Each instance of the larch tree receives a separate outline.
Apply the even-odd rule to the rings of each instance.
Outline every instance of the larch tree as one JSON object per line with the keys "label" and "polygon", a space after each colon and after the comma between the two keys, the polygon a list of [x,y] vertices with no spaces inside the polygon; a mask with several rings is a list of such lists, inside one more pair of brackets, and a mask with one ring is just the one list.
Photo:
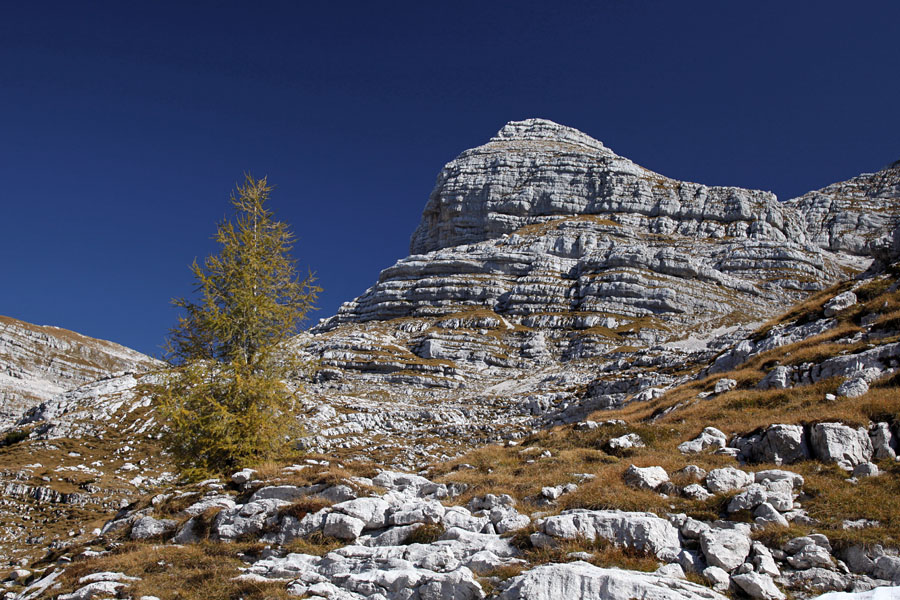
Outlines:
{"label": "larch tree", "polygon": [[200,263],[195,260],[191,268],[196,285],[196,300],[177,298],[172,303],[182,310],[176,327],[171,328],[166,350],[171,369],[149,390],[163,424],[162,439],[186,476],[221,473],[275,456],[284,449],[286,441],[298,423],[295,396],[285,381],[303,374],[310,367],[285,346],[312,309],[320,291],[311,272],[301,280],[290,253],[295,239],[286,224],[275,220],[266,203],[272,190],[265,177],[258,180],[248,175],[230,199],[236,213],[233,220],[220,223],[214,238],[222,251]]}

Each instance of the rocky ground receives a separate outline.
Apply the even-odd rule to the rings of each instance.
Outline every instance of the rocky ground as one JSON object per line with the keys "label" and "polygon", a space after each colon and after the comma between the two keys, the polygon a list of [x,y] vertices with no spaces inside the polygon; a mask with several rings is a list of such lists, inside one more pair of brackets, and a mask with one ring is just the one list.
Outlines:
{"label": "rocky ground", "polygon": [[[41,362],[56,338],[18,336],[11,368],[26,384],[6,397],[7,431],[0,447],[0,554],[7,557],[8,598],[422,598],[720,598],[724,594],[769,600],[839,591],[871,596],[900,585],[900,464],[896,459],[900,417],[900,263],[900,167],[894,166],[780,204],[770,193],[677,182],[642,168],[581,133],[543,120],[510,123],[485,145],[465,152],[441,171],[406,258],[384,271],[372,288],[293,342],[290,349],[320,365],[312,380],[296,379],[309,436],[296,441],[307,454],[295,464],[265,465],[194,485],[179,484],[158,444],[154,415],[139,386],[159,365],[139,354],[77,371],[86,350]],[[96,359],[97,344],[85,337],[81,342]],[[16,331],[39,331],[17,322]]]}

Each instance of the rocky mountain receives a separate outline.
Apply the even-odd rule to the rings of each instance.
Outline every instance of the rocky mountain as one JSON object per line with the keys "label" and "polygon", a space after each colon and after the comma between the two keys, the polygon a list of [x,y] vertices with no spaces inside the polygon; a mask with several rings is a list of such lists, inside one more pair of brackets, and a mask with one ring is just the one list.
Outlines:
{"label": "rocky mountain", "polygon": [[900,587],[900,403],[900,171],[896,165],[781,203],[769,192],[679,182],[640,167],[583,133],[542,119],[509,123],[484,145],[467,151],[443,167],[411,240],[410,255],[382,272],[372,287],[288,347],[320,365],[312,380],[297,380],[310,436],[296,442],[309,452],[297,465],[266,465],[192,485],[177,481],[156,439],[154,413],[139,387],[157,364],[143,355],[67,332],[14,322],[0,332],[19,384],[8,387],[16,421],[0,445],[0,556],[7,557],[6,599],[168,598],[467,599],[644,598],[666,600],[722,600],[725,594],[762,600],[809,597],[828,591],[854,592],[864,600]]}
{"label": "rocky mountain", "polygon": [[889,248],[899,215],[897,166],[781,204],[772,193],[689,183],[666,178],[625,159],[583,133],[544,119],[508,123],[486,144],[462,153],[442,169],[410,244],[411,255],[383,271],[375,284],[297,342],[324,367],[310,393],[309,407],[319,435],[309,440],[309,447],[333,453],[335,447],[371,449],[371,432],[379,433],[380,448],[395,455],[394,467],[413,468],[426,457],[447,458],[476,442],[526,434],[549,422],[572,421],[595,409],[615,407],[633,398],[649,398],[692,376],[690,371],[748,330],[806,296],[868,266],[873,257]]}
{"label": "rocky mountain", "polygon": [[0,315],[0,432],[9,427],[29,409],[84,384],[125,371],[142,371],[159,366],[159,361],[113,342],[91,338],[57,327],[35,325]]}

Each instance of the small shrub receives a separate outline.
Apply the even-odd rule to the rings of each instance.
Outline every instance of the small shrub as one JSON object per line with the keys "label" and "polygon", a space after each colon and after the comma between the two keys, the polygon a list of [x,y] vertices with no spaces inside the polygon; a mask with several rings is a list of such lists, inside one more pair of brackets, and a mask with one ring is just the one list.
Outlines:
{"label": "small shrub", "polygon": [[0,447],[4,447],[11,446],[20,442],[28,438],[28,432],[23,430],[17,430],[8,432],[0,442]]}

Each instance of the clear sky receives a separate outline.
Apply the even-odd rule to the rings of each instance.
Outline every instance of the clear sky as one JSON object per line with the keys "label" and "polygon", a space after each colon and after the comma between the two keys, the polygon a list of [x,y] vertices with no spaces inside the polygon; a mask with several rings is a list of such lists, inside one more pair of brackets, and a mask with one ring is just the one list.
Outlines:
{"label": "clear sky", "polygon": [[314,320],[333,314],[341,303],[362,293],[385,267],[407,255],[409,241],[441,166],[465,149],[483,143],[507,121],[539,116],[578,128],[645,167],[677,179],[772,190],[783,200],[900,159],[900,2],[699,1],[473,2],[216,2],[5,2],[0,20],[0,246],[0,313],[40,324],[57,325],[157,355],[176,314],[169,299],[192,293],[188,264],[217,250],[209,238],[228,210],[228,193],[246,170],[278,186],[270,205],[300,238],[294,254],[301,266],[315,269],[325,290]]}

